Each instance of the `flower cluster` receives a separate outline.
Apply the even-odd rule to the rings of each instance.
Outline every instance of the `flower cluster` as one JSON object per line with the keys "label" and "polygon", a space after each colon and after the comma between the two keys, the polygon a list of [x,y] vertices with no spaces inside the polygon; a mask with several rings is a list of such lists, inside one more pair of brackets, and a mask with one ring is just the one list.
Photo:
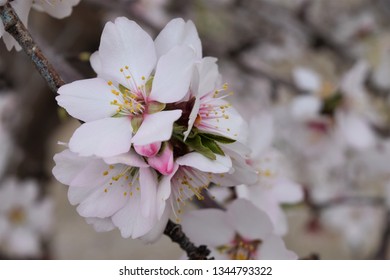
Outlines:
{"label": "flower cluster", "polygon": [[91,57],[91,64],[97,74],[96,78],[76,81],[59,88],[58,104],[66,109],[69,114],[84,123],[73,133],[66,150],[54,157],[56,164],[52,172],[59,181],[69,186],[69,201],[77,206],[77,211],[100,232],[119,228],[123,237],[142,238],[151,242],[160,236],[171,213],[178,221],[186,200],[195,197],[201,201],[204,197],[203,192],[212,184],[219,186],[233,186],[239,184],[253,184],[257,179],[257,173],[246,162],[248,150],[240,141],[246,133],[247,126],[243,119],[225,98],[229,95],[227,85],[222,83],[215,58],[203,57],[201,43],[194,24],[180,19],[171,20],[154,40],[134,22],[124,18],[119,18],[105,25],[98,50]]}

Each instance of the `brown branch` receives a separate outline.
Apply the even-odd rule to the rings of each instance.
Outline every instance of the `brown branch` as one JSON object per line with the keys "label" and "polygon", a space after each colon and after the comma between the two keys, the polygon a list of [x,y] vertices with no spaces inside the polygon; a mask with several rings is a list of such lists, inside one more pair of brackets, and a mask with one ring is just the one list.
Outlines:
{"label": "brown branch", "polygon": [[181,225],[175,223],[169,220],[164,232],[164,234],[168,236],[175,243],[179,244],[180,248],[186,251],[187,255],[190,260],[209,260],[208,255],[210,254],[210,250],[206,246],[202,245],[198,247],[193,244],[188,238],[182,230]]}
{"label": "brown branch", "polygon": [[60,86],[64,85],[64,82],[57,72],[53,67],[48,61],[32,38],[30,34],[26,28],[20,20],[18,16],[9,3],[8,3],[3,6],[0,6],[0,17],[4,25],[5,31],[12,35],[32,61],[40,74],[45,80],[51,90],[52,90],[55,94]]}

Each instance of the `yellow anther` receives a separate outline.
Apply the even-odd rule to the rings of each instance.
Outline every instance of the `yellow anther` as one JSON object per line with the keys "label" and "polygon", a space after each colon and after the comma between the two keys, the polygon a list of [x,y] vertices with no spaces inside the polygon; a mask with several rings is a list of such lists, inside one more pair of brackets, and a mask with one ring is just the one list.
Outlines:
{"label": "yellow anther", "polygon": [[110,86],[114,85],[113,84],[113,82],[111,81],[109,81],[106,83]]}
{"label": "yellow anther", "polygon": [[104,171],[103,174],[103,176],[107,176],[108,175],[108,171]]}

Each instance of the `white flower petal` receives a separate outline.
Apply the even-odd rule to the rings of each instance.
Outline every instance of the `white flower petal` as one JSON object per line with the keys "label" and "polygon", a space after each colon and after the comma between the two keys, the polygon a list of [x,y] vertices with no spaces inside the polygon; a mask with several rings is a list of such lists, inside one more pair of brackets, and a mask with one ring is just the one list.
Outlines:
{"label": "white flower petal", "polygon": [[201,245],[204,244],[208,246],[215,247],[226,244],[228,244],[234,239],[235,231],[227,219],[226,213],[220,210],[216,209],[204,209],[200,210],[187,212],[183,215],[183,217],[181,224],[184,232],[189,238],[193,242],[197,245]]}
{"label": "white flower petal", "polygon": [[156,225],[156,221],[155,217],[151,217],[147,218],[142,216],[141,209],[140,197],[139,195],[131,197],[124,207],[115,214],[112,218],[113,223],[120,229],[122,237],[125,238],[131,237],[135,239],[141,237],[147,233]]}
{"label": "white flower petal", "polygon": [[249,127],[250,132],[248,136],[248,145],[252,150],[252,157],[258,156],[267,149],[271,147],[274,135],[274,128],[272,116],[269,114],[263,113],[251,119]]}
{"label": "white flower petal", "polygon": [[80,186],[69,186],[68,191],[68,199],[71,205],[75,205],[79,204],[87,198],[92,192],[96,190],[96,186],[91,184],[90,186],[78,187]]}
{"label": "white flower petal", "polygon": [[136,167],[148,167],[148,165],[142,157],[137,154],[132,150],[131,149],[128,153],[122,154],[112,157],[105,158],[104,161],[108,164],[118,164],[118,163]]}
{"label": "white flower petal", "polygon": [[61,0],[45,0],[43,1],[35,1],[33,7],[41,11],[42,10],[43,10],[50,15],[56,18],[61,19],[62,19],[69,16],[72,12],[72,7],[76,5],[81,1],[79,0],[65,0],[67,1]]}
{"label": "white flower petal", "polygon": [[291,104],[291,112],[292,116],[298,120],[304,120],[312,118],[318,116],[319,113],[321,108],[322,104],[321,100],[318,97],[314,96],[297,96],[299,97],[295,97]]}
{"label": "white flower petal", "polygon": [[[151,37],[137,24],[133,21],[131,21],[124,17],[120,17],[115,20],[115,23],[109,22],[105,25],[101,38],[99,53],[102,68],[102,74],[106,77],[112,77],[113,81],[117,82],[136,90],[136,86],[140,86],[144,83],[143,76],[147,79],[154,68],[156,63],[156,53],[154,43]],[[125,75],[119,70],[126,66],[130,67]],[[128,82],[126,75],[130,75],[135,85]]]}
{"label": "white flower petal", "polygon": [[345,141],[353,148],[358,149],[365,149],[371,147],[375,144],[375,137],[372,129],[367,121],[363,118],[357,115],[353,114],[341,114],[341,113],[337,115],[341,131],[345,137]]}
{"label": "white flower petal", "polygon": [[199,72],[199,83],[196,96],[197,95],[198,97],[202,97],[208,93],[212,92],[216,89],[217,83],[220,77],[219,71],[218,70],[217,59],[213,57],[206,57],[202,59],[201,63],[197,65],[197,69]]}
{"label": "white flower petal", "polygon": [[87,223],[93,225],[94,229],[98,232],[107,232],[112,230],[115,229],[115,225],[112,222],[110,218],[87,218],[85,219]]}
{"label": "white flower petal", "polygon": [[144,235],[140,238],[143,242],[148,243],[153,243],[157,241],[162,235],[165,229],[171,212],[170,207],[165,207],[163,213],[156,224],[154,226],[146,235]]}
{"label": "white flower petal", "polygon": [[98,158],[90,157],[81,157],[74,153],[69,150],[64,150],[64,151],[54,156],[54,160],[56,164],[52,171],[57,180],[64,184],[78,187],[99,186],[103,185],[109,179],[103,173],[109,169],[107,164],[102,160]]}
{"label": "white flower petal", "polygon": [[173,128],[173,124],[176,120],[180,118],[182,111],[180,110],[173,110],[171,111],[163,111],[149,115],[144,116],[144,119],[141,126],[137,132],[132,139],[132,143],[136,145],[146,145],[155,142],[160,142],[168,140],[171,138]]}
{"label": "white flower petal", "polygon": [[302,186],[286,178],[278,178],[275,182],[275,183],[272,189],[273,194],[277,200],[281,203],[288,203],[292,204],[297,203],[303,200],[304,193],[303,192]]}
{"label": "white flower petal", "polygon": [[105,187],[106,186],[95,188],[85,200],[83,200],[77,208],[79,214],[84,217],[92,217],[103,218],[110,217],[123,207],[129,201],[129,196],[124,195],[125,191],[127,190],[125,186],[121,185],[120,182],[114,182],[113,185]]}
{"label": "white flower petal", "polygon": [[321,86],[321,79],[319,75],[317,73],[310,69],[298,67],[293,70],[293,77],[294,81],[298,87],[302,90],[308,91],[313,93],[319,90]]}
{"label": "white flower petal", "polygon": [[157,187],[158,183],[157,179],[157,175],[152,168],[140,168],[139,173],[140,171],[140,178],[139,176],[140,181],[141,191],[141,207],[142,215],[146,217],[156,216],[156,205]]}
{"label": "white flower petal", "polygon": [[262,239],[266,237],[273,232],[273,227],[271,222],[268,216],[261,210],[254,206],[252,202],[242,199],[237,199],[230,204],[227,208],[227,213],[230,222],[234,228],[243,238],[250,239]]}
{"label": "white flower petal", "polygon": [[102,157],[109,157],[125,153],[130,150],[132,133],[132,129],[130,119],[125,117],[120,117],[116,118],[107,118],[82,124],[74,133],[70,140],[69,145],[70,150],[82,156],[89,156],[94,155]]}
{"label": "white flower petal", "polygon": [[163,103],[171,103],[179,101],[188,93],[195,60],[195,54],[193,50],[188,47],[183,46],[181,47],[176,47],[159,59],[156,69],[156,73],[153,82],[151,93],[149,99]]}
{"label": "white flower petal", "polygon": [[180,165],[192,167],[197,169],[201,171],[215,173],[223,173],[227,172],[231,169],[232,165],[232,161],[231,161],[230,157],[217,155],[215,160],[210,159],[196,152],[191,152],[181,157],[177,158],[176,163]]}
{"label": "white flower petal", "polygon": [[185,21],[181,18],[177,18],[170,21],[160,33],[155,40],[156,50],[159,57],[167,53],[176,46],[185,45],[191,47],[196,53],[197,58],[201,59],[202,55],[202,49],[201,42],[198,35],[196,28],[192,21],[183,22]]}
{"label": "white flower petal", "polygon": [[258,250],[258,258],[264,260],[293,260],[297,259],[297,255],[293,252],[289,250],[286,249],[284,242],[281,238],[275,235],[272,235],[267,238],[260,244],[260,248]]}
{"label": "white flower petal", "polygon": [[31,228],[38,232],[42,234],[48,234],[50,231],[53,224],[54,201],[48,198],[46,198],[42,201],[40,201],[31,207],[30,208],[27,214],[28,214],[28,218]]}
{"label": "white flower petal", "polygon": [[96,51],[90,55],[90,63],[92,68],[98,75],[98,76],[103,72],[102,65],[100,58],[99,53],[100,52]]}
{"label": "white flower petal", "polygon": [[111,93],[112,87],[107,84],[107,82],[99,78],[93,78],[72,82],[61,87],[58,91],[59,94],[56,99],[59,105],[64,108],[72,116],[85,122],[97,120],[112,116],[116,114],[118,107],[110,103],[114,100],[117,100],[117,97]]}
{"label": "white flower petal", "polygon": [[13,230],[10,233],[8,241],[7,248],[12,255],[16,255],[22,257],[32,257],[36,256],[40,253],[39,240],[37,234],[30,229],[22,227],[18,227]]}
{"label": "white flower petal", "polygon": [[172,178],[175,174],[179,167],[179,165],[175,163],[174,164],[173,172],[170,174],[162,177],[158,186],[157,193],[157,218],[160,219],[160,218],[163,214],[163,213],[166,208],[166,200],[170,197],[171,193],[171,187],[172,189],[171,180]]}

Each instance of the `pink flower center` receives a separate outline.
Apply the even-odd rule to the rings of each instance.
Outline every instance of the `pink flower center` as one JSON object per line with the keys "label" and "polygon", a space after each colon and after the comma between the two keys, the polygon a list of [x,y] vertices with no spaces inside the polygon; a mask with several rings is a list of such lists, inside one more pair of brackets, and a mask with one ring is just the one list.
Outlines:
{"label": "pink flower center", "polygon": [[227,254],[231,260],[251,260],[256,259],[256,254],[258,247],[262,242],[261,240],[248,240],[243,238],[238,234],[236,234],[234,239],[232,240],[230,244],[220,246],[217,249],[220,253]]}

